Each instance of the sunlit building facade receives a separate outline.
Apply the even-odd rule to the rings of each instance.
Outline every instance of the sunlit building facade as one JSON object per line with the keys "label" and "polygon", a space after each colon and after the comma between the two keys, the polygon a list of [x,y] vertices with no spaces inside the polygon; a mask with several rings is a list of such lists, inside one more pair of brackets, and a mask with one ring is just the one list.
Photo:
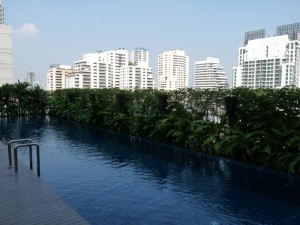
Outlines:
{"label": "sunlit building facade", "polygon": [[3,6],[1,0],[0,1],[0,60],[0,86],[6,83],[12,83],[13,81],[13,31],[11,26],[5,24],[4,21],[4,11]]}
{"label": "sunlit building facade", "polygon": [[131,60],[130,60],[133,65],[136,65],[148,67],[149,65],[149,51],[146,49],[141,47],[139,48],[134,48],[131,52]]}
{"label": "sunlit building facade", "polygon": [[130,65],[128,66],[124,66],[120,68],[120,89],[129,89],[133,90],[142,89],[154,89],[154,84],[152,68],[148,67],[138,66],[134,66]]}
{"label": "sunlit building facade", "polygon": [[109,88],[132,89],[130,90],[143,89],[153,89],[155,85],[153,77],[153,71],[151,67],[149,67],[149,51],[141,48],[132,50],[132,56],[133,62],[130,62],[128,52],[126,49],[120,49],[103,52],[99,51],[94,53],[90,53],[84,54],[82,60],[75,61],[70,71],[63,76],[62,72],[59,73],[60,79],[56,76],[54,76],[54,71],[58,66],[55,65],[50,68],[48,72],[48,90],[54,90],[64,88],[89,88],[94,89]]}
{"label": "sunlit building facade", "polygon": [[101,52],[100,55],[104,62],[108,64],[110,64],[111,68],[112,83],[112,87],[120,87],[120,69],[122,66],[126,66],[128,65],[129,57],[129,51],[123,48],[119,48],[115,50],[105,51],[107,52]]}
{"label": "sunlit building facade", "polygon": [[63,89],[67,88],[68,78],[68,77],[72,72],[72,67],[67,65],[53,64],[49,67],[47,74],[47,90],[52,91],[58,90],[59,89]]}
{"label": "sunlit building facade", "polygon": [[[233,68],[233,87],[242,86],[252,88],[280,88],[289,85],[300,87],[300,83],[299,79],[300,75],[300,70],[299,66],[300,60],[300,43],[298,26],[284,25],[277,28],[277,36],[275,36],[264,38],[259,38],[251,40],[243,47],[239,47],[238,58],[238,65]],[[297,40],[293,40],[296,36]]]}
{"label": "sunlit building facade", "polygon": [[188,87],[189,75],[189,57],[185,55],[185,51],[183,50],[175,50],[171,51],[165,52],[158,56],[158,89],[167,90],[174,90],[182,88],[186,88]]}
{"label": "sunlit building facade", "polygon": [[112,72],[111,65],[104,60],[101,52],[92,53],[84,54],[83,59],[75,62],[73,66],[73,72],[69,77],[68,86],[74,88],[93,88],[97,89],[102,88],[109,88],[113,87],[112,80]]}
{"label": "sunlit building facade", "polygon": [[194,87],[194,88],[207,89],[225,88],[228,87],[228,84],[224,69],[223,68],[220,64],[219,59],[217,58],[212,57],[208,57],[207,59],[203,61],[199,61],[195,62]]}
{"label": "sunlit building facade", "polygon": [[131,60],[129,64],[120,68],[120,84],[119,88],[122,89],[129,89],[133,90],[142,89],[154,89],[154,86],[153,71],[151,67],[149,67],[149,52],[147,49],[141,48],[136,48],[131,51],[131,55],[130,56]]}

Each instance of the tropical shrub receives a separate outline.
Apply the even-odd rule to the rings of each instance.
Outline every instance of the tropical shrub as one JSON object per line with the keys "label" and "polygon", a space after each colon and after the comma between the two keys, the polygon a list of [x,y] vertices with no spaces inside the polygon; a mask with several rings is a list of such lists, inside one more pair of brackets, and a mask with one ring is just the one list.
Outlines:
{"label": "tropical shrub", "polygon": [[[8,84],[0,86],[0,116],[38,115],[44,114],[47,109],[51,115],[136,136],[148,138],[165,143],[180,146],[198,151],[230,158],[265,167],[274,168],[292,173],[300,174],[300,89],[293,87],[287,87],[279,89],[257,89],[239,88],[214,90],[200,89],[183,89],[172,91],[146,90],[92,89],[65,89],[47,93],[38,86],[32,88],[26,83],[19,83],[13,84]],[[225,99],[233,99],[237,103],[226,112]],[[234,120],[231,122],[228,116]]]}
{"label": "tropical shrub", "polygon": [[14,116],[37,115],[44,115],[49,106],[48,101],[48,93],[37,85],[33,87],[30,86],[29,83],[23,82],[18,82],[14,84],[5,84],[0,87],[0,116],[3,117]]}
{"label": "tropical shrub", "polygon": [[[291,86],[280,89],[255,89],[242,88],[211,90],[180,89],[175,91],[141,90],[132,91],[115,89],[104,89],[94,90],[78,89],[60,90],[52,93],[51,112],[57,116],[133,135],[152,139],[157,141],[184,147],[199,151],[239,160],[253,164],[300,174],[300,158],[299,145],[300,135],[299,130],[300,90]],[[231,95],[237,104],[229,113],[235,122],[229,123],[225,107],[224,99]]]}

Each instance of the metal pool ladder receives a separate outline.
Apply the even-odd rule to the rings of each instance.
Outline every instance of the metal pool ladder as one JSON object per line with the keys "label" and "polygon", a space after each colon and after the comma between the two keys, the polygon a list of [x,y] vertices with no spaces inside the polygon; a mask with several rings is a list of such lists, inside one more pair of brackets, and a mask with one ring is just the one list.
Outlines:
{"label": "metal pool ladder", "polygon": [[35,143],[32,143],[31,139],[21,139],[17,140],[12,140],[8,142],[8,156],[9,164],[8,168],[12,168],[12,152],[11,150],[12,144],[17,143],[24,143],[25,141],[25,144],[19,144],[15,146],[14,147],[14,159],[15,175],[18,175],[18,159],[17,154],[18,148],[23,147],[29,147],[30,166],[30,169],[33,170],[32,150],[33,145],[34,146],[36,147],[37,165],[37,174],[40,178],[40,151],[39,144]]}

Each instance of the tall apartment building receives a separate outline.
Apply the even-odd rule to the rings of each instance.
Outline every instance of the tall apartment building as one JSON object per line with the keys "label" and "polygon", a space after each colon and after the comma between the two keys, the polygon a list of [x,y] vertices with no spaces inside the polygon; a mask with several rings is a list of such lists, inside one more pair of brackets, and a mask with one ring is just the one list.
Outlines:
{"label": "tall apartment building", "polygon": [[223,88],[228,87],[227,79],[223,67],[221,66],[218,58],[208,57],[207,59],[203,61],[199,61],[195,62],[195,65],[194,88],[209,89],[219,88]]}
{"label": "tall apartment building", "polygon": [[4,11],[3,6],[1,0],[0,1],[0,60],[0,85],[2,85],[6,83],[12,83],[13,81],[13,42],[12,33],[13,35],[12,27],[4,23]]}
{"label": "tall apartment building", "polygon": [[138,65],[147,66],[148,68],[149,64],[149,51],[147,49],[143,48],[139,47],[141,48],[134,48],[131,52],[131,63],[134,65]]}
{"label": "tall apartment building", "polygon": [[149,51],[143,48],[136,48],[132,50],[131,55],[131,65],[122,66],[120,69],[120,89],[133,89],[131,90],[140,89],[154,89],[153,71],[151,67],[149,67]]}
{"label": "tall apartment building", "polygon": [[[153,88],[153,75],[152,68],[149,67],[149,51],[143,48],[136,48],[132,50],[130,58],[131,58],[131,65],[129,65],[129,51],[123,48],[118,48],[120,49],[106,51],[106,52],[98,52],[99,61],[98,65],[99,69],[98,76],[100,84],[97,86],[94,79],[91,88],[104,88],[117,87],[121,89],[142,89]],[[74,69],[74,73],[76,73],[76,68],[79,66],[75,64]],[[95,58],[94,60],[94,73],[95,71]],[[79,85],[83,82],[79,81]],[[97,76],[93,75],[95,79],[95,77]]]}
{"label": "tall apartment building", "polygon": [[128,66],[124,66],[120,68],[120,89],[129,89],[133,90],[142,89],[154,89],[154,84],[152,68],[148,67],[134,66],[130,65]]}
{"label": "tall apartment building", "polygon": [[124,49],[120,49],[103,52],[90,53],[84,54],[82,59],[74,62],[72,69],[69,65],[67,71],[57,70],[61,69],[61,65],[52,65],[49,70],[47,76],[48,83],[47,88],[49,90],[54,90],[64,88],[92,88],[96,89],[103,88],[111,88],[116,87],[122,89],[143,89],[154,88],[154,84],[152,68],[148,66],[149,62],[148,63],[149,51],[141,48],[132,50],[132,58],[135,60],[129,65],[128,57],[129,59],[128,51]]}
{"label": "tall apartment building", "polygon": [[49,67],[47,74],[47,90],[51,91],[55,91],[55,90],[68,88],[67,84],[68,82],[68,77],[71,73],[72,75],[72,67],[67,65],[53,64]]}
{"label": "tall apartment building", "polygon": [[[251,40],[243,47],[239,47],[238,58],[238,66],[233,68],[233,86],[243,86],[253,88],[258,88],[262,87],[269,88],[279,88],[288,85],[294,85],[300,88],[300,83],[299,79],[300,73],[300,69],[299,65],[300,61],[300,40],[294,40],[288,37],[290,36],[295,37],[294,33],[298,32],[297,26],[284,25],[277,27],[277,34],[280,36],[276,36]],[[280,35],[282,31],[285,35]],[[296,34],[297,38],[299,33]]]}
{"label": "tall apartment building", "polygon": [[168,90],[174,90],[188,87],[189,73],[189,57],[185,55],[185,51],[181,50],[174,50],[172,51],[164,52],[158,56],[158,87],[159,89]]}
{"label": "tall apartment building", "polygon": [[69,77],[69,82],[70,87],[75,88],[109,88],[113,87],[113,83],[112,70],[111,65],[105,61],[100,51],[95,53],[89,53],[83,55],[83,59],[75,62],[73,68],[73,73]]}
{"label": "tall apartment building", "polygon": [[112,87],[119,87],[120,85],[120,68],[123,66],[128,66],[129,56],[128,50],[127,50],[123,48],[119,48],[119,49],[107,51],[100,54],[102,58],[104,61],[102,62],[105,62],[111,65],[112,83]]}
{"label": "tall apartment building", "polygon": [[107,88],[120,87],[120,67],[128,65],[128,51],[122,48],[116,50],[112,50],[104,52],[89,53],[84,55],[82,60],[76,61],[73,67],[73,75],[69,78],[75,80],[69,82],[75,86],[75,88]]}

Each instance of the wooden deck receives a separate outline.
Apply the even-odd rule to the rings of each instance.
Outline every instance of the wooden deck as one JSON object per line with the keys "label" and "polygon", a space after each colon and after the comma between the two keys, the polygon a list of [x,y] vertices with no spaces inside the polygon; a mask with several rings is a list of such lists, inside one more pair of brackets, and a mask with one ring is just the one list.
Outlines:
{"label": "wooden deck", "polygon": [[60,224],[64,225],[67,224],[74,225],[89,224],[72,208],[56,193],[48,186],[32,171],[21,161],[19,159],[19,174],[16,176],[13,169],[8,169],[8,162],[7,147],[0,142],[0,225],[14,225],[23,224],[28,225],[39,224],[53,224],[57,225]]}

